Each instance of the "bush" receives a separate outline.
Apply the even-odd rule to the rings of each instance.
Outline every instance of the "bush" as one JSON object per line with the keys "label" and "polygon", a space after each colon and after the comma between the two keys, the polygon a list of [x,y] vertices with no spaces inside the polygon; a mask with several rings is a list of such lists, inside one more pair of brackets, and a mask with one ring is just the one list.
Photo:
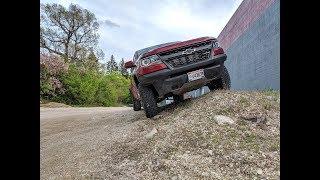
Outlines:
{"label": "bush", "polygon": [[104,77],[101,77],[97,83],[98,83],[98,88],[96,92],[95,97],[96,105],[102,106],[113,106],[117,105],[117,93],[116,88],[108,78],[107,76],[102,76]]}
{"label": "bush", "polygon": [[40,98],[43,99],[52,99],[58,96],[64,92],[64,89],[62,88],[62,84],[59,79],[60,74],[65,73],[68,69],[68,65],[64,63],[62,59],[57,56],[48,54],[41,54],[40,57]]}
{"label": "bush", "polygon": [[52,55],[41,55],[40,60],[40,99],[46,101],[53,101],[71,105],[88,106],[116,106],[131,103],[132,99],[129,92],[130,79],[124,76],[119,72],[117,71],[106,74],[94,68],[81,68],[75,64],[67,65],[62,59]]}
{"label": "bush", "polygon": [[92,104],[93,101],[94,103],[94,96],[96,87],[94,87],[95,85],[94,81],[97,81],[93,78],[95,78],[94,74],[90,73],[86,73],[82,74],[82,72],[75,68],[77,67],[71,66],[68,72],[64,74],[63,74],[61,79],[65,89],[65,92],[62,98],[67,104],[79,105]]}
{"label": "bush", "polygon": [[69,71],[63,75],[61,79],[64,86],[65,91],[59,100],[67,104],[77,105],[84,106],[116,106],[120,104],[128,104],[128,96],[129,92],[128,88],[129,86],[130,80],[126,78],[119,73],[116,72],[106,75],[93,70],[79,70],[74,66],[70,66]]}
{"label": "bush", "polygon": [[130,97],[129,91],[130,79],[125,77],[126,76],[121,75],[121,73],[117,71],[111,73],[105,76],[110,80],[110,84],[112,84],[112,86],[116,87],[116,94],[118,95],[117,98],[117,102],[120,103],[127,104],[128,102],[128,96]]}

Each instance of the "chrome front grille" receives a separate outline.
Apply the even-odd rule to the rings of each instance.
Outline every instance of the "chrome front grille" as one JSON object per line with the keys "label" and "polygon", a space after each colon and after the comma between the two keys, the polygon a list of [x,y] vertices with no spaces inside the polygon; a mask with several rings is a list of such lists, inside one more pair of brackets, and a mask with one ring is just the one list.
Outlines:
{"label": "chrome front grille", "polygon": [[[212,47],[212,41],[206,41],[208,42],[204,42],[181,48],[172,50],[172,51],[161,53],[159,55],[161,59],[169,64],[172,68],[176,68],[195,63],[201,61],[206,60],[210,58],[210,54]],[[186,54],[182,53],[187,51],[186,50],[193,50],[191,51],[192,53],[190,54]]]}
{"label": "chrome front grille", "polygon": [[183,66],[189,64],[191,64],[208,59],[210,56],[210,49],[204,49],[206,50],[202,50],[194,52],[193,54],[187,55],[178,56],[167,59],[166,62],[168,62],[171,66],[175,68]]}

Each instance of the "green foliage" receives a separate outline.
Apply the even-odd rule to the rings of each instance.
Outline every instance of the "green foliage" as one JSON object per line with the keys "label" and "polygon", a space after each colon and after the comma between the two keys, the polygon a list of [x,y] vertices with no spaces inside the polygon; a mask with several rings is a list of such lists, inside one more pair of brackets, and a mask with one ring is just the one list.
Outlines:
{"label": "green foliage", "polygon": [[98,68],[101,66],[93,52],[85,59],[86,64],[83,66],[75,63],[71,64],[65,62],[56,56],[48,55],[42,55],[40,58],[40,99],[43,100],[59,102],[71,105],[82,106],[115,106],[132,103],[132,99],[129,90],[130,81],[129,77],[122,75],[120,71],[116,70],[107,73]]}
{"label": "green foliage", "polygon": [[50,94],[50,93],[53,89],[51,85],[50,86],[49,82],[45,81],[40,81],[40,97],[42,97],[42,99],[47,99],[47,95]]}
{"label": "green foliage", "polygon": [[118,95],[116,91],[116,87],[115,87],[107,76],[104,76],[98,80],[98,87],[96,91],[95,97],[96,105],[103,106],[113,106],[118,105],[117,97]]}
{"label": "green foliage", "polygon": [[69,104],[78,104],[76,105],[92,104],[94,101],[95,89],[97,88],[97,84],[95,83],[96,79],[95,80],[96,76],[91,72],[82,73],[79,69],[78,71],[74,66],[71,66],[68,72],[62,76],[62,82],[64,85],[66,90],[63,99]]}
{"label": "green foliage", "polygon": [[116,89],[118,96],[117,98],[118,102],[124,102],[124,100],[126,96],[129,92],[129,86],[130,80],[121,75],[119,72],[118,72],[115,71],[108,75],[107,74],[108,80],[109,78],[114,87],[118,87]]}
{"label": "green foliage", "polygon": [[67,104],[85,106],[116,106],[122,104],[127,104],[131,98],[129,94],[129,86],[130,80],[122,75],[118,72],[114,72],[109,74],[100,73],[97,71],[90,69],[81,70],[74,66],[70,66],[68,72],[62,75],[61,80],[65,90],[64,94],[60,96],[60,98],[55,100],[61,101]]}
{"label": "green foliage", "polygon": [[99,69],[99,65],[100,65],[98,61],[98,59],[92,50],[91,50],[86,60],[85,65],[87,69],[94,70],[98,71]]}

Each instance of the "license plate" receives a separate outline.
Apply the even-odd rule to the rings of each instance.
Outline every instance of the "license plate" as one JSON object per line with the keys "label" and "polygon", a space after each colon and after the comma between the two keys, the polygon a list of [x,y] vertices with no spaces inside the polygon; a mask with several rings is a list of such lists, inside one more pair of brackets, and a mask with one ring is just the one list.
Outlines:
{"label": "license plate", "polygon": [[200,69],[195,71],[189,72],[187,73],[188,77],[188,80],[191,81],[197,80],[205,77],[204,74],[204,70],[202,69]]}

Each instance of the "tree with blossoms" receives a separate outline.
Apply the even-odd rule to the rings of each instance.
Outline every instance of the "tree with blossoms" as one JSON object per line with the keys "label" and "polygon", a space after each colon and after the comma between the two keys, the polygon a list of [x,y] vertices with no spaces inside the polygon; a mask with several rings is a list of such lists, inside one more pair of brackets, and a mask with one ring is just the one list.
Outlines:
{"label": "tree with blossoms", "polygon": [[40,54],[40,95],[41,95],[45,97],[50,97],[54,96],[58,93],[63,93],[64,90],[61,81],[59,80],[59,76],[63,73],[67,72],[69,66],[59,56],[52,54]]}

